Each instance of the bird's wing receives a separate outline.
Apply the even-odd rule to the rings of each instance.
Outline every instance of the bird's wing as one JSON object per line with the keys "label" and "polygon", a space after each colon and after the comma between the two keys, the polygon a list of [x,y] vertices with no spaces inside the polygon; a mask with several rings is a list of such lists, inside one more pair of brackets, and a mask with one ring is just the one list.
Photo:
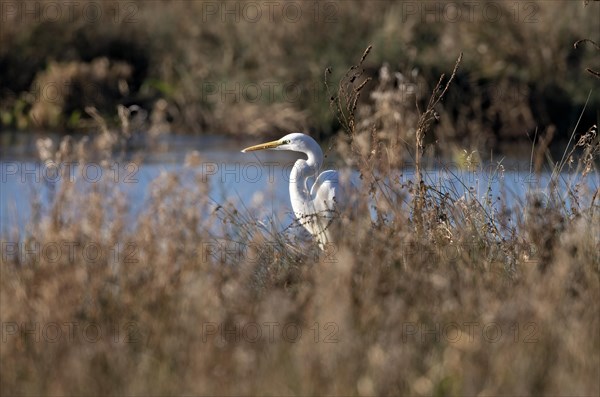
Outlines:
{"label": "bird's wing", "polygon": [[327,244],[332,242],[329,228],[334,219],[336,214],[339,191],[339,176],[338,171],[328,170],[321,173],[316,179],[311,189],[311,196],[310,209],[308,213],[313,214],[309,223],[305,226],[317,240],[322,250]]}
{"label": "bird's wing", "polygon": [[356,186],[351,180],[351,175],[342,171],[327,170],[320,174],[317,178],[311,189],[311,196],[313,199],[313,213],[319,213],[329,218],[343,215],[351,217],[355,217],[365,209],[361,208]]}
{"label": "bird's wing", "polygon": [[317,213],[324,216],[333,216],[333,211],[335,210],[336,204],[339,200],[339,175],[337,171],[331,170],[326,170],[319,175],[315,181],[311,189],[311,196],[313,199],[314,206]]}

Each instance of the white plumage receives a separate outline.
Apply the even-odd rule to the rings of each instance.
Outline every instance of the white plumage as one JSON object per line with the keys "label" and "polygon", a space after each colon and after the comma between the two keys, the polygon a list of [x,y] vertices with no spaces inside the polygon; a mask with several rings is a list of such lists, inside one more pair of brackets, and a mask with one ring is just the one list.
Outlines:
{"label": "white plumage", "polygon": [[[243,153],[259,150],[286,150],[300,152],[306,154],[307,158],[296,160],[291,172],[289,186],[290,199],[293,211],[297,220],[317,241],[323,250],[328,243],[332,243],[330,228],[331,224],[335,217],[340,199],[339,178],[338,171],[328,170],[319,173],[322,166],[323,156],[321,148],[313,138],[301,133],[293,133],[285,136],[281,139],[249,147],[242,150]],[[309,179],[314,179],[314,183],[309,187]]]}

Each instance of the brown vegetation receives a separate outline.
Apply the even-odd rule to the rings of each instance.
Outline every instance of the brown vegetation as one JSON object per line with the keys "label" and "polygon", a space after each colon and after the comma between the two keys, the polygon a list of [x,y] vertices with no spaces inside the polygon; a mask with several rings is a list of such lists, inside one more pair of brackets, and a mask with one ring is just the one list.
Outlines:
{"label": "brown vegetation", "polygon": [[[598,191],[586,191],[585,184],[568,186],[572,207],[566,209],[562,187],[552,186],[546,197],[533,192],[529,200],[512,207],[470,195],[460,196],[440,191],[417,179],[404,180],[395,166],[402,148],[362,120],[355,105],[366,82],[362,63],[347,72],[333,93],[332,105],[347,133],[336,148],[356,165],[363,178],[356,198],[375,212],[374,218],[344,213],[337,232],[337,243],[321,253],[315,245],[259,223],[249,210],[211,203],[206,195],[208,185],[198,175],[197,156],[190,155],[185,173],[198,176],[196,185],[185,184],[180,174],[164,173],[151,187],[149,201],[134,225],[127,221],[128,204],[109,177],[82,190],[77,181],[60,185],[47,209],[33,207],[37,222],[29,227],[25,236],[13,237],[29,248],[64,242],[75,243],[72,255],[3,255],[1,266],[2,363],[1,390],[3,395],[180,395],[599,395],[598,373],[600,367],[599,266],[600,213]],[[89,161],[92,155],[111,160],[108,148],[118,147],[122,133],[100,125],[102,140],[74,142],[66,138],[57,150],[41,142],[41,154],[45,159]],[[585,152],[580,161],[569,149],[556,169],[572,165],[588,178],[598,175],[593,162],[599,147],[598,134],[592,128],[575,143]],[[92,243],[104,254],[93,261],[85,251]],[[417,120],[415,127],[427,125],[428,109]],[[443,96],[443,91],[435,90],[431,105]],[[56,323],[62,327],[62,337],[56,341]],[[422,150],[419,137],[410,151]]]}

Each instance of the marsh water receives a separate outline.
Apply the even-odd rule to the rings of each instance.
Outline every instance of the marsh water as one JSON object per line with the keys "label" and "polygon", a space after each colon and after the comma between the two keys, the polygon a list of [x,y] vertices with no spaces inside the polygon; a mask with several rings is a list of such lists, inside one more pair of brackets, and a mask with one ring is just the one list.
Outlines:
{"label": "marsh water", "polygon": [[[206,199],[215,207],[227,205],[250,212],[259,219],[276,218],[283,229],[293,221],[288,193],[289,174],[295,160],[302,155],[289,152],[269,152],[241,153],[239,149],[258,142],[232,138],[212,136],[191,137],[187,136],[175,136],[157,145],[151,150],[133,150],[122,158],[101,166],[92,162],[86,164],[42,162],[38,159],[34,139],[6,145],[1,149],[0,212],[0,236],[21,234],[31,220],[33,204],[43,207],[49,206],[53,194],[64,178],[76,178],[85,185],[92,186],[104,178],[114,181],[117,188],[125,194],[131,221],[144,209],[150,199],[151,186],[154,182],[168,174],[177,174],[182,184],[195,188],[200,184],[206,184],[202,199]],[[532,191],[543,191],[550,179],[550,170],[537,175],[531,172],[530,159],[525,157],[496,156],[482,161],[473,171],[449,160],[429,159],[424,172],[425,182],[440,191],[450,193],[452,197],[489,198],[490,202],[509,207],[521,204]],[[345,170],[351,185],[358,186],[362,183],[358,172],[344,166],[344,162],[332,155],[325,160],[325,169],[334,168]],[[559,179],[564,186],[565,205],[570,205],[567,186],[575,186],[578,177],[565,168]],[[409,162],[394,173],[397,182],[408,182],[414,178],[414,166]],[[580,188],[598,190],[598,175],[591,175]],[[61,167],[69,167],[66,174],[57,172]]]}

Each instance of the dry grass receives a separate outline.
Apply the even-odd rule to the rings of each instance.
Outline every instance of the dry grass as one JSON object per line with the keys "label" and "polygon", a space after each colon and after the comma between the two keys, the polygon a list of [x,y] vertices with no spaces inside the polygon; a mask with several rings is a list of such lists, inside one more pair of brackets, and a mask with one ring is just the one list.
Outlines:
{"label": "dry grass", "polygon": [[[13,240],[41,255],[11,255],[5,241],[0,269],[2,336],[0,389],[3,395],[406,395],[598,395],[600,359],[599,274],[600,218],[598,192],[587,191],[584,184],[568,186],[573,208],[565,208],[563,185],[553,185],[547,199],[532,193],[531,200],[509,208],[485,198],[438,191],[424,179],[402,178],[397,155],[405,146],[378,136],[377,129],[356,115],[358,97],[366,81],[362,68],[366,55],[343,78],[331,102],[348,134],[336,148],[356,165],[363,179],[356,198],[363,206],[372,206],[375,217],[344,214],[336,232],[339,240],[325,251],[253,219],[253,211],[224,205],[216,207],[207,197],[208,185],[199,172],[197,155],[191,154],[181,175],[166,173],[152,183],[148,202],[134,223],[127,216],[129,206],[110,175],[94,184],[64,183],[54,192],[48,208],[33,207],[35,223]],[[58,148],[39,142],[41,160],[95,162],[108,167],[120,155],[128,130],[109,130],[94,109],[87,109],[99,124],[99,139],[76,141],[66,138]],[[597,177],[598,134],[592,128],[577,141],[585,154],[570,153],[556,167],[574,165],[583,178]],[[72,246],[58,259],[43,250],[53,244]],[[90,243],[103,254],[94,261]],[[121,109],[122,125],[129,126],[128,115]],[[412,152],[422,150],[419,137]],[[430,117],[429,108],[419,117]]]}

